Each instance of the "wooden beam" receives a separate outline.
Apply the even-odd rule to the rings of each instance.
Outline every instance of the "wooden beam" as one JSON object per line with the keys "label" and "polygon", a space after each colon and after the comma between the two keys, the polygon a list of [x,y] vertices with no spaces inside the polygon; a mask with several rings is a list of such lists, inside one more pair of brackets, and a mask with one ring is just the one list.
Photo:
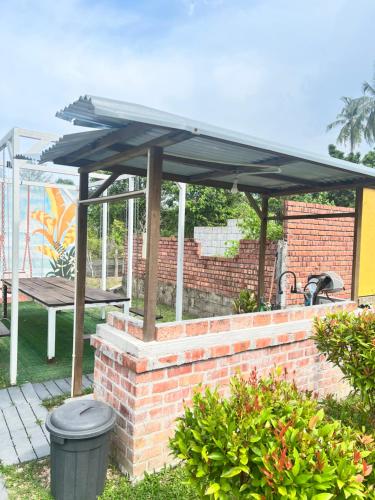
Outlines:
{"label": "wooden beam", "polygon": [[89,199],[92,198],[96,198],[100,196],[110,185],[114,183],[116,179],[120,176],[120,172],[114,172],[93,192],[90,194]]}
{"label": "wooden beam", "polygon": [[100,138],[95,140],[89,144],[86,145],[71,153],[56,159],[56,162],[63,164],[72,164],[81,158],[91,154],[96,153],[119,142],[124,142],[148,128],[143,124],[137,123],[133,123],[123,128],[117,129]]}
{"label": "wooden beam", "polygon": [[265,261],[266,253],[267,231],[268,206],[269,202],[268,197],[262,195],[261,210],[262,215],[260,229],[259,246],[258,269],[258,307],[264,301],[265,289]]}
{"label": "wooden beam", "polygon": [[[243,174],[247,173],[255,176],[258,175],[263,176],[261,177],[275,175],[275,172],[269,172],[267,175],[266,170],[267,166],[262,167],[258,167],[254,165],[249,165],[245,167],[241,167],[229,166],[224,169],[217,169],[213,167],[214,169],[209,171],[196,174],[188,176],[187,181],[193,183],[200,180],[206,180],[220,176],[222,177]],[[269,166],[270,169],[275,167]]]}
{"label": "wooden beam", "polygon": [[[88,207],[82,204],[78,204],[77,215],[77,230],[76,253],[75,299],[73,349],[72,372],[72,397],[79,396],[82,392],[82,374],[84,322],[85,296],[86,267],[87,241],[87,215]],[[88,173],[81,173],[79,187],[79,200],[88,198],[88,190],[89,178]]]}
{"label": "wooden beam", "polygon": [[286,174],[278,173],[270,174],[262,173],[261,173],[256,175],[259,177],[264,177],[262,178],[270,177],[272,174],[272,178],[275,179],[287,182],[292,182],[299,185],[304,186],[309,186],[312,182],[308,180],[305,180],[292,176]]}
{"label": "wooden beam", "polygon": [[245,196],[246,196],[248,201],[251,206],[255,211],[260,219],[262,219],[262,214],[261,209],[258,204],[258,203],[255,199],[251,193],[245,192]]}
{"label": "wooden beam", "polygon": [[100,204],[119,201],[125,199],[133,199],[142,197],[146,194],[145,190],[139,190],[135,191],[130,191],[118,194],[101,197],[84,199],[85,200],[79,200],[79,205],[85,205]]}
{"label": "wooden beam", "polygon": [[[116,173],[146,177],[147,173],[146,169],[129,165],[115,165],[105,170],[109,171],[116,170]],[[250,185],[238,184],[238,191],[243,192],[251,192],[270,196],[273,194],[271,190],[257,186]],[[233,182],[215,181],[206,181],[195,181],[194,184],[217,188],[221,188],[230,190],[233,186]],[[163,171],[162,176],[163,180],[168,180],[187,183],[187,176]]]}
{"label": "wooden beam", "polygon": [[356,188],[355,213],[354,229],[353,252],[352,275],[351,296],[352,301],[358,301],[359,293],[359,281],[360,259],[361,230],[362,222],[363,196],[363,188]]}
{"label": "wooden beam", "polygon": [[153,147],[167,147],[186,140],[193,136],[190,132],[173,131],[158,137],[150,140],[138,146],[132,147],[128,150],[114,155],[102,161],[99,161],[91,165],[84,166],[80,167],[79,172],[91,172],[109,167],[112,167],[113,172],[118,169],[114,165],[119,162],[124,162],[146,154],[149,149]]}
{"label": "wooden beam", "polygon": [[334,185],[330,185],[324,184],[312,186],[309,188],[292,188],[276,190],[272,190],[272,196],[275,197],[292,195],[313,193],[318,192],[328,192],[340,190],[352,190],[358,187],[375,187],[375,181],[364,180],[355,182],[351,181],[347,181],[343,183],[338,183]]}
{"label": "wooden beam", "polygon": [[160,215],[161,193],[162,171],[162,149],[158,147],[153,147],[149,149],[148,156],[147,189],[146,207],[147,215],[147,229],[146,254],[144,304],[144,313],[143,336],[143,341],[151,341],[155,340],[156,309],[157,301],[158,250],[160,235]]}
{"label": "wooden beam", "polygon": [[293,220],[314,219],[318,219],[341,218],[345,218],[355,217],[355,212],[339,212],[335,213],[331,213],[309,214],[291,215],[285,216],[284,215],[278,216],[271,216],[267,218],[268,221],[273,220],[281,221],[286,220]]}

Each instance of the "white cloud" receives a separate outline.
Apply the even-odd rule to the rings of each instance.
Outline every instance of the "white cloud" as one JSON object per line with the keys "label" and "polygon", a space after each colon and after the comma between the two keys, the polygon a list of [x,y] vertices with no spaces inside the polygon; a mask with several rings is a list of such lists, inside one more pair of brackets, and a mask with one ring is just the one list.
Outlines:
{"label": "white cloud", "polygon": [[160,0],[160,9],[148,14],[147,1],[143,9],[141,1],[131,10],[125,2],[87,2],[83,0],[66,0],[62,2],[17,0],[3,5],[0,35],[0,57],[2,68],[0,80],[0,135],[14,125],[63,132],[70,126],[52,117],[56,111],[80,95],[88,93],[141,103],[246,132],[272,140],[323,152],[330,137],[325,134],[325,127],[338,111],[340,95],[359,92],[362,79],[371,77],[372,64],[371,21],[375,8],[370,0],[358,0],[355,8],[346,0],[303,2],[292,0],[233,1],[215,0],[176,1],[172,17],[168,17],[167,4]]}

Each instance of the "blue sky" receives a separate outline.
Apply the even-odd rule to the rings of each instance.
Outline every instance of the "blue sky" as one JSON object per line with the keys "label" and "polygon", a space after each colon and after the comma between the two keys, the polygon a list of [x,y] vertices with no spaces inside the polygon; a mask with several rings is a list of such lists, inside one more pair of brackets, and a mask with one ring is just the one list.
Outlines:
{"label": "blue sky", "polygon": [[65,0],[58,2],[50,0],[0,0],[1,12],[0,51],[0,136],[14,126],[64,133],[73,127],[54,117],[56,111],[82,94],[93,94],[140,103],[308,150],[324,153],[328,143],[334,140],[336,134],[326,134],[325,128],[340,109],[340,95],[354,96],[359,94],[363,80],[372,78],[375,59],[373,21],[375,17],[375,2],[371,0],[242,0],[111,0]]}

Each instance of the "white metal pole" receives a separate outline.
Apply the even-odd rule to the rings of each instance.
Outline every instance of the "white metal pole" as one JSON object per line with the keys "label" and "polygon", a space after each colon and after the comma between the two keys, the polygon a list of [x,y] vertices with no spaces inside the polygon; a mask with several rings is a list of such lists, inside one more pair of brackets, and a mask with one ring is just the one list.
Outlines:
{"label": "white metal pole", "polygon": [[176,321],[182,321],[183,303],[183,290],[184,282],[183,284],[184,272],[184,247],[185,225],[185,213],[186,191],[186,183],[178,183],[179,191],[179,200],[178,223],[178,235],[177,258],[176,288]]}
{"label": "white metal pole", "polygon": [[19,236],[20,216],[19,212],[20,204],[20,174],[18,161],[15,158],[18,152],[18,138],[15,131],[13,131],[11,160],[12,164],[12,284],[11,291],[12,295],[11,308],[11,327],[10,350],[10,381],[11,385],[15,385],[17,381],[18,342],[18,325],[19,303],[18,290],[19,292]]}
{"label": "white metal pole", "polygon": [[[128,202],[128,216],[127,239],[127,280],[126,295],[130,300],[124,304],[124,311],[126,315],[129,315],[130,311],[132,295],[133,269],[133,252],[134,230],[134,199],[130,199]],[[129,177],[129,183],[128,190],[133,192],[134,188],[134,177]]]}
{"label": "white metal pole", "polygon": [[[102,256],[101,265],[102,263],[101,270],[101,287],[104,292],[107,288],[107,256],[108,224],[108,203],[104,203],[102,207]],[[102,314],[101,312],[102,319],[105,319],[105,308],[102,308]],[[107,190],[103,191],[103,196],[107,196]]]}

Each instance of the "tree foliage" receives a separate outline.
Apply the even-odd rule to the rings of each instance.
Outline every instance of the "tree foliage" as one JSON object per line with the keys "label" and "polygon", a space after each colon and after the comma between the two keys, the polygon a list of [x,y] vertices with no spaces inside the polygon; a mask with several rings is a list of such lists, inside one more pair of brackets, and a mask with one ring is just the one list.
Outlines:
{"label": "tree foliage", "polygon": [[375,72],[372,83],[365,81],[362,86],[362,95],[356,98],[346,97],[341,98],[344,104],[340,112],[337,116],[335,121],[328,125],[327,129],[340,128],[337,140],[337,144],[349,145],[351,154],[364,140],[370,145],[375,144]]}

